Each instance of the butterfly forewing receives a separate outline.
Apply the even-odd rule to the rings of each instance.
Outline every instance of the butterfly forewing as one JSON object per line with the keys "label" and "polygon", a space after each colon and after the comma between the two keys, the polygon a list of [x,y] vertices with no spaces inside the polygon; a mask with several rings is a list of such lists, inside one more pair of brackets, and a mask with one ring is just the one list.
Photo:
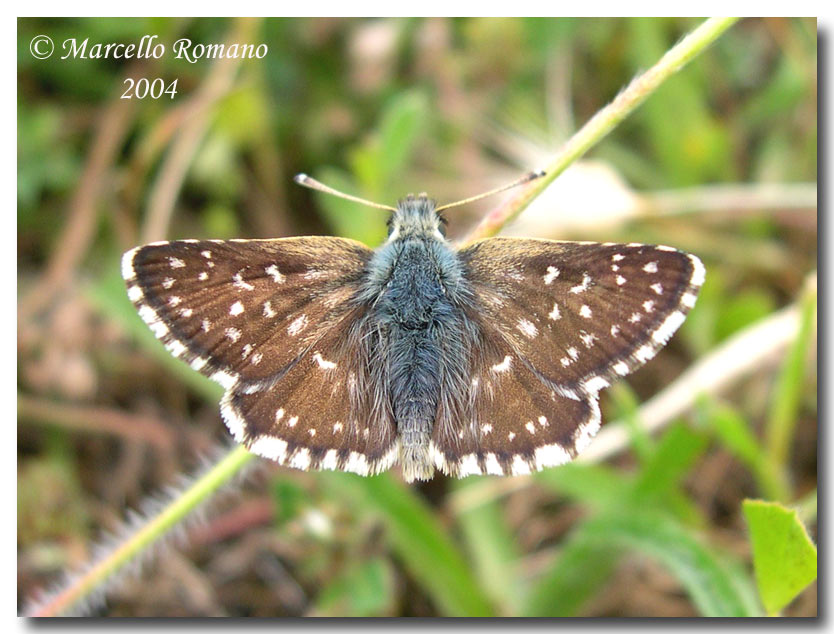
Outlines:
{"label": "butterfly forewing", "polygon": [[129,251],[123,258],[123,274],[128,286],[128,294],[142,317],[172,354],[228,388],[240,382],[250,385],[272,381],[326,332],[342,319],[371,252],[361,244],[345,239],[321,237],[266,240],[199,241],[177,241],[152,244]]}
{"label": "butterfly forewing", "polygon": [[292,467],[341,469],[366,475],[388,468],[396,458],[397,436],[386,410],[374,411],[367,397],[368,372],[367,355],[358,355],[365,307],[352,301],[371,252],[364,245],[344,239],[324,237],[267,240],[179,241],[152,244],[126,252],[122,263],[129,296],[147,323],[172,354],[228,388],[220,410],[235,439],[247,445],[254,452]]}
{"label": "butterfly forewing", "polygon": [[542,379],[554,384],[566,396],[595,395],[615,378],[629,373],[653,357],[680,325],[693,305],[705,273],[698,258],[668,247],[637,244],[588,243],[525,239],[496,238],[480,242],[460,252],[480,310],[508,344]]}

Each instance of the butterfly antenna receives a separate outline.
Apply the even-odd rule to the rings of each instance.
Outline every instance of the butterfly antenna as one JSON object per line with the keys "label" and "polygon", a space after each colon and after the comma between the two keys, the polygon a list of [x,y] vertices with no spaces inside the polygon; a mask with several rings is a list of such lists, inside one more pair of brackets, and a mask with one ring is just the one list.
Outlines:
{"label": "butterfly antenna", "polygon": [[543,170],[537,170],[528,173],[520,178],[507,185],[500,187],[478,195],[455,202],[437,207],[435,211],[439,212],[450,208],[474,202],[493,195],[524,184],[544,176],[547,173]]}
{"label": "butterfly antenna", "polygon": [[294,178],[295,182],[303,186],[368,206],[395,212],[396,208],[389,206],[376,203],[357,197],[336,190],[325,185],[303,173],[299,173]]}

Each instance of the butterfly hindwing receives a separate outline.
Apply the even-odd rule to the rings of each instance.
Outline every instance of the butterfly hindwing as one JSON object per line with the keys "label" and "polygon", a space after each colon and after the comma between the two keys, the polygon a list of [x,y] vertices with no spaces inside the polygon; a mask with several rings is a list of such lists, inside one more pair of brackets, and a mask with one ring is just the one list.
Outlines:
{"label": "butterfly hindwing", "polygon": [[556,387],[541,379],[528,363],[503,341],[497,330],[475,316],[478,323],[483,343],[471,361],[471,380],[469,388],[469,410],[456,435],[445,433],[439,427],[433,431],[432,452],[437,467],[449,475],[461,477],[473,474],[518,475],[565,463],[570,460],[587,445],[600,426],[600,413],[596,398],[580,394],[573,398],[560,394]]}
{"label": "butterfly hindwing", "polygon": [[228,389],[240,382],[249,386],[268,381],[285,369],[306,349],[343,318],[348,299],[354,294],[371,251],[359,243],[345,239],[326,237],[262,240],[199,241],[191,240],[156,243],[133,249],[123,256],[122,271],[128,287],[128,294],[142,317],[171,353]]}
{"label": "butterfly hindwing", "polygon": [[694,303],[705,272],[698,258],[668,247],[633,244],[570,242],[530,239],[494,238],[482,241],[459,252],[481,311],[511,348],[545,379],[560,387],[564,395],[596,394],[618,377],[630,373],[655,355],[677,329]]}
{"label": "butterfly hindwing", "polygon": [[234,437],[255,453],[289,466],[301,469],[337,469],[368,475],[380,472],[390,467],[397,458],[399,445],[395,426],[386,411],[374,412],[367,387],[369,372],[367,355],[357,354],[362,319],[358,307],[322,337],[315,346],[299,359],[276,382],[257,388],[235,387],[228,391],[221,402],[222,415]]}

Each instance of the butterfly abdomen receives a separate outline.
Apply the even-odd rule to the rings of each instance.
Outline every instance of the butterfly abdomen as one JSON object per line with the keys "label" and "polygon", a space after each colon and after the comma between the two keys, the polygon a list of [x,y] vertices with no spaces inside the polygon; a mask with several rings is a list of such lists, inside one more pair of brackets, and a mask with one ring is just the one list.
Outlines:
{"label": "butterfly abdomen", "polygon": [[430,478],[434,471],[429,448],[435,424],[445,376],[460,373],[447,368],[449,364],[464,363],[464,359],[447,354],[445,339],[459,328],[459,317],[455,302],[455,293],[447,288],[448,280],[456,278],[457,259],[444,243],[434,239],[414,236],[392,242],[381,249],[370,268],[377,273],[384,269],[385,274],[376,276],[380,283],[373,311],[373,319],[381,336],[382,363],[386,366],[387,391],[400,442],[400,460],[404,477],[407,481]]}

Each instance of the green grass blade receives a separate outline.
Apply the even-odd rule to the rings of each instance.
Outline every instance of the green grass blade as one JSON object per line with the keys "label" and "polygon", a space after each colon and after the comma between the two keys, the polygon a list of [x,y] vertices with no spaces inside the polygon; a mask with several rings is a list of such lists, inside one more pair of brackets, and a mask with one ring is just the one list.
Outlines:
{"label": "green grass blade", "polygon": [[702,616],[754,616],[760,613],[751,579],[738,565],[730,561],[728,554],[716,550],[703,544],[693,532],[664,514],[648,511],[632,511],[615,514],[608,514],[589,520],[583,528],[584,535],[589,539],[594,539],[599,543],[635,550],[654,559],[674,575],[685,589]]}
{"label": "green grass blade", "polygon": [[588,538],[581,525],[573,533],[562,549],[555,563],[536,584],[524,609],[523,616],[540,617],[575,616],[589,599],[596,595],[604,583],[608,580],[618,561],[619,549],[615,546],[601,542],[595,534]]}
{"label": "green grass blade", "polygon": [[[473,568],[494,605],[498,606],[501,614],[509,616],[517,615],[521,608],[525,591],[524,584],[519,581],[517,568],[520,557],[514,538],[507,525],[500,504],[495,500],[466,509],[457,518],[462,534],[465,547],[473,563]],[[454,489],[463,489],[478,484],[480,480],[473,478],[464,478],[454,484]]]}
{"label": "green grass blade", "polygon": [[800,325],[798,335],[789,349],[777,381],[766,427],[766,445],[771,464],[780,469],[784,469],[788,459],[795,426],[797,422],[801,396],[803,392],[806,362],[813,339],[817,307],[816,284],[801,298]]}

